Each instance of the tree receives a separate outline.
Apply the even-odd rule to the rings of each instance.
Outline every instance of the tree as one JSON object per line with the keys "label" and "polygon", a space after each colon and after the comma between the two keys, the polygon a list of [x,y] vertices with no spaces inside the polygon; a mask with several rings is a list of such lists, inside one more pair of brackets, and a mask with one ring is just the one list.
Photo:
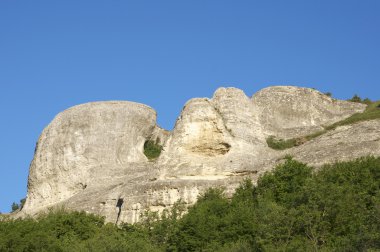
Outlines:
{"label": "tree", "polygon": [[15,212],[15,211],[20,209],[20,211],[23,207],[25,203],[26,199],[27,198],[22,198],[24,199],[21,199],[19,204],[18,204],[14,202],[12,203],[11,208],[12,209],[11,212]]}
{"label": "tree", "polygon": [[19,205],[17,203],[13,202],[11,207],[12,211],[10,212],[14,212],[19,209]]}
{"label": "tree", "polygon": [[[380,251],[380,158],[371,157],[363,158],[348,162],[341,162],[320,167],[317,171],[311,167],[286,156],[284,162],[260,177],[255,186],[250,179],[244,180],[232,196],[226,196],[221,188],[209,189],[199,197],[198,201],[183,214],[183,204],[179,200],[171,210],[165,210],[160,216],[156,213],[147,212],[142,223],[121,225],[121,228],[111,223],[105,224],[104,218],[83,212],[68,212],[59,209],[43,214],[36,218],[14,219],[0,216],[0,251],[150,251],[368,251]],[[18,208],[25,201],[21,200],[19,205],[14,202],[13,206]]]}
{"label": "tree", "polygon": [[24,198],[20,200],[20,202],[19,206],[20,210],[22,209],[25,203],[26,199],[27,198]]}
{"label": "tree", "polygon": [[362,102],[368,105],[372,103],[372,102],[369,98],[365,98]]}
{"label": "tree", "polygon": [[356,94],[348,101],[361,103],[362,101],[362,99]]}

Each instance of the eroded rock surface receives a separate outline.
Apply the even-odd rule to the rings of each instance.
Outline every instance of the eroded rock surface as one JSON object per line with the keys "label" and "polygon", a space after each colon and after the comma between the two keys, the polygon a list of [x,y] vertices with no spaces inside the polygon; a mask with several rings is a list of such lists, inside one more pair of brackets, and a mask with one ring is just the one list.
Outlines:
{"label": "eroded rock surface", "polygon": [[368,155],[379,156],[380,154],[380,120],[373,120],[357,123],[352,125],[342,126],[302,145],[287,151],[288,153],[298,160],[312,165],[317,167],[327,163],[330,163],[338,161],[347,161]]}
{"label": "eroded rock surface", "polygon": [[350,116],[354,113],[359,113],[365,111],[366,105],[347,101],[337,100],[323,94],[316,90],[308,88],[302,88],[290,86],[278,86],[265,88],[253,95],[252,99],[255,109],[257,107],[260,123],[266,136],[271,135],[284,139],[292,138],[309,134],[319,130],[322,130],[324,126],[330,125],[334,123]]}
{"label": "eroded rock surface", "polygon": [[[153,135],[153,131],[157,135],[160,130],[156,125],[156,112],[147,106],[130,102],[97,102],[76,106],[58,114],[49,126],[43,132],[39,139],[30,169],[28,184],[28,196],[24,208],[25,212],[38,210],[67,199],[96,183],[107,183],[107,180],[113,180],[113,169],[121,169],[135,163],[144,163],[148,161],[142,151],[144,142]],[[164,138],[165,133],[161,133],[161,138]]]}
{"label": "eroded rock surface", "polygon": [[[156,125],[156,112],[148,106],[131,102],[98,102],[79,105],[60,113],[43,132],[39,139],[30,169],[27,200],[19,216],[32,215],[53,206],[64,205],[70,209],[83,210],[105,216],[107,221],[117,223],[126,222],[133,223],[139,221],[144,210],[159,211],[169,208],[180,199],[186,204],[190,205],[196,202],[198,195],[211,186],[224,186],[227,193],[232,193],[243,178],[249,177],[256,181],[259,175],[270,169],[287,154],[294,155],[296,159],[318,166],[323,163],[371,154],[380,156],[380,120],[375,120],[338,128],[303,145],[286,151],[276,151],[269,148],[266,143],[266,137],[272,135],[284,138],[297,137],[320,130],[323,126],[336,122],[365,109],[365,105],[332,99],[315,90],[288,86],[284,87],[271,87],[261,90],[250,99],[241,90],[234,88],[219,88],[212,98],[195,98],[186,103],[172,132],[167,132]],[[156,160],[150,161],[144,155],[144,143],[148,140],[152,140],[164,146],[161,154]]]}

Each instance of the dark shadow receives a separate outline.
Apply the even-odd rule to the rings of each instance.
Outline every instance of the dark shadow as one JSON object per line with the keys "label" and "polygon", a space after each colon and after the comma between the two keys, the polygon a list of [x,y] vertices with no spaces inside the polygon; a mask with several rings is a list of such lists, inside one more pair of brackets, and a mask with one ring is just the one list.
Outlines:
{"label": "dark shadow", "polygon": [[116,207],[118,208],[118,212],[117,219],[115,224],[116,224],[118,223],[121,212],[121,208],[124,202],[123,198],[119,198],[117,202]]}

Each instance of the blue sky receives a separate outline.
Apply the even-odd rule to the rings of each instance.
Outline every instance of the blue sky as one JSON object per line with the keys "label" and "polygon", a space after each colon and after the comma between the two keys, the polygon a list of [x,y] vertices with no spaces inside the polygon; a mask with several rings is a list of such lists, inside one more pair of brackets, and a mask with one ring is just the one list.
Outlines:
{"label": "blue sky", "polygon": [[336,98],[347,99],[356,93],[363,97],[380,100],[380,0],[354,1],[311,1],[247,1],[202,0],[182,1],[121,1],[117,0],[107,1],[90,0],[72,1],[25,1],[1,0],[0,5],[0,130],[1,134],[0,157],[0,212],[9,212],[12,201],[17,201],[26,196],[28,170],[39,134],[57,113],[73,105],[97,100],[126,100],[142,102],[158,110],[158,123],[165,128],[171,129],[185,102],[192,97],[211,97],[216,88],[222,86],[234,86],[242,89],[250,96],[259,89],[272,85],[296,85],[316,88],[324,92],[330,91]]}

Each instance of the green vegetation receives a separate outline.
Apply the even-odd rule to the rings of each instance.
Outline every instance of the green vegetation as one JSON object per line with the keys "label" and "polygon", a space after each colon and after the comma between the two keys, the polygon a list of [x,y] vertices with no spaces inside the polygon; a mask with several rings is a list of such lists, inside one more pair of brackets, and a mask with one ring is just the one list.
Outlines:
{"label": "green vegetation", "polygon": [[325,92],[324,94],[329,97],[332,97],[332,93],[330,92]]}
{"label": "green vegetation", "polygon": [[266,139],[266,141],[269,147],[273,149],[280,150],[282,150],[296,146],[296,139],[290,139],[286,140],[282,139],[278,139],[273,136],[270,136],[270,137]]}
{"label": "green vegetation", "polygon": [[25,202],[26,198],[22,198],[24,199],[21,199],[19,204],[18,204],[14,202],[12,203],[11,208],[12,209],[11,212],[15,212],[17,210],[22,209],[23,206]]}
{"label": "green vegetation", "polygon": [[330,130],[334,129],[339,126],[347,125],[363,121],[371,120],[380,118],[380,101],[376,101],[378,102],[373,102],[367,106],[366,110],[362,113],[357,113],[344,120],[338,122],[332,125],[326,127],[326,130]]}
{"label": "green vegetation", "polygon": [[150,160],[153,160],[157,158],[160,154],[162,150],[162,145],[161,147],[158,143],[151,140],[149,140],[144,143],[144,153],[146,157]]}
{"label": "green vegetation", "polygon": [[[380,101],[372,102],[368,99],[366,99],[362,102],[361,98],[359,96],[360,102],[368,104],[366,110],[362,113],[357,113],[341,121],[335,123],[331,125],[327,126],[322,130],[312,134],[297,138],[287,139],[286,140],[282,139],[278,139],[273,136],[267,137],[267,143],[270,148],[278,150],[282,150],[300,145],[325,133],[331,130],[335,129],[339,126],[349,125],[363,121],[366,121],[380,118]],[[354,96],[351,100],[355,98],[357,100]]]}
{"label": "green vegetation", "polygon": [[362,99],[361,97],[356,94],[350,99],[347,100],[353,102],[361,103],[369,105],[373,102],[368,98]]}
{"label": "green vegetation", "polygon": [[348,101],[361,103],[362,101],[361,97],[359,97],[356,93],[352,98],[348,100]]}
{"label": "green vegetation", "polygon": [[0,221],[0,251],[99,251],[158,251],[151,244],[145,231],[133,231],[125,229],[120,229],[112,224],[104,224],[104,219],[93,215],[82,212],[73,212],[69,213],[62,210],[58,210],[42,216],[35,220],[30,218],[22,220],[10,220]]}
{"label": "green vegetation", "polygon": [[372,101],[368,98],[366,98],[361,102],[368,105],[372,103]]}
{"label": "green vegetation", "polygon": [[200,197],[197,203],[185,214],[181,201],[170,211],[165,212],[160,220],[156,213],[146,212],[142,223],[132,225],[127,224],[117,227],[112,224],[104,224],[104,219],[90,214],[72,212],[57,211],[41,216],[37,219],[11,220],[0,221],[0,251],[380,251],[380,158],[367,157],[350,162],[343,162],[325,166],[315,173],[311,167],[286,157],[285,162],[260,178],[256,187],[248,180],[244,181],[231,198],[226,198],[222,188],[210,189]]}

